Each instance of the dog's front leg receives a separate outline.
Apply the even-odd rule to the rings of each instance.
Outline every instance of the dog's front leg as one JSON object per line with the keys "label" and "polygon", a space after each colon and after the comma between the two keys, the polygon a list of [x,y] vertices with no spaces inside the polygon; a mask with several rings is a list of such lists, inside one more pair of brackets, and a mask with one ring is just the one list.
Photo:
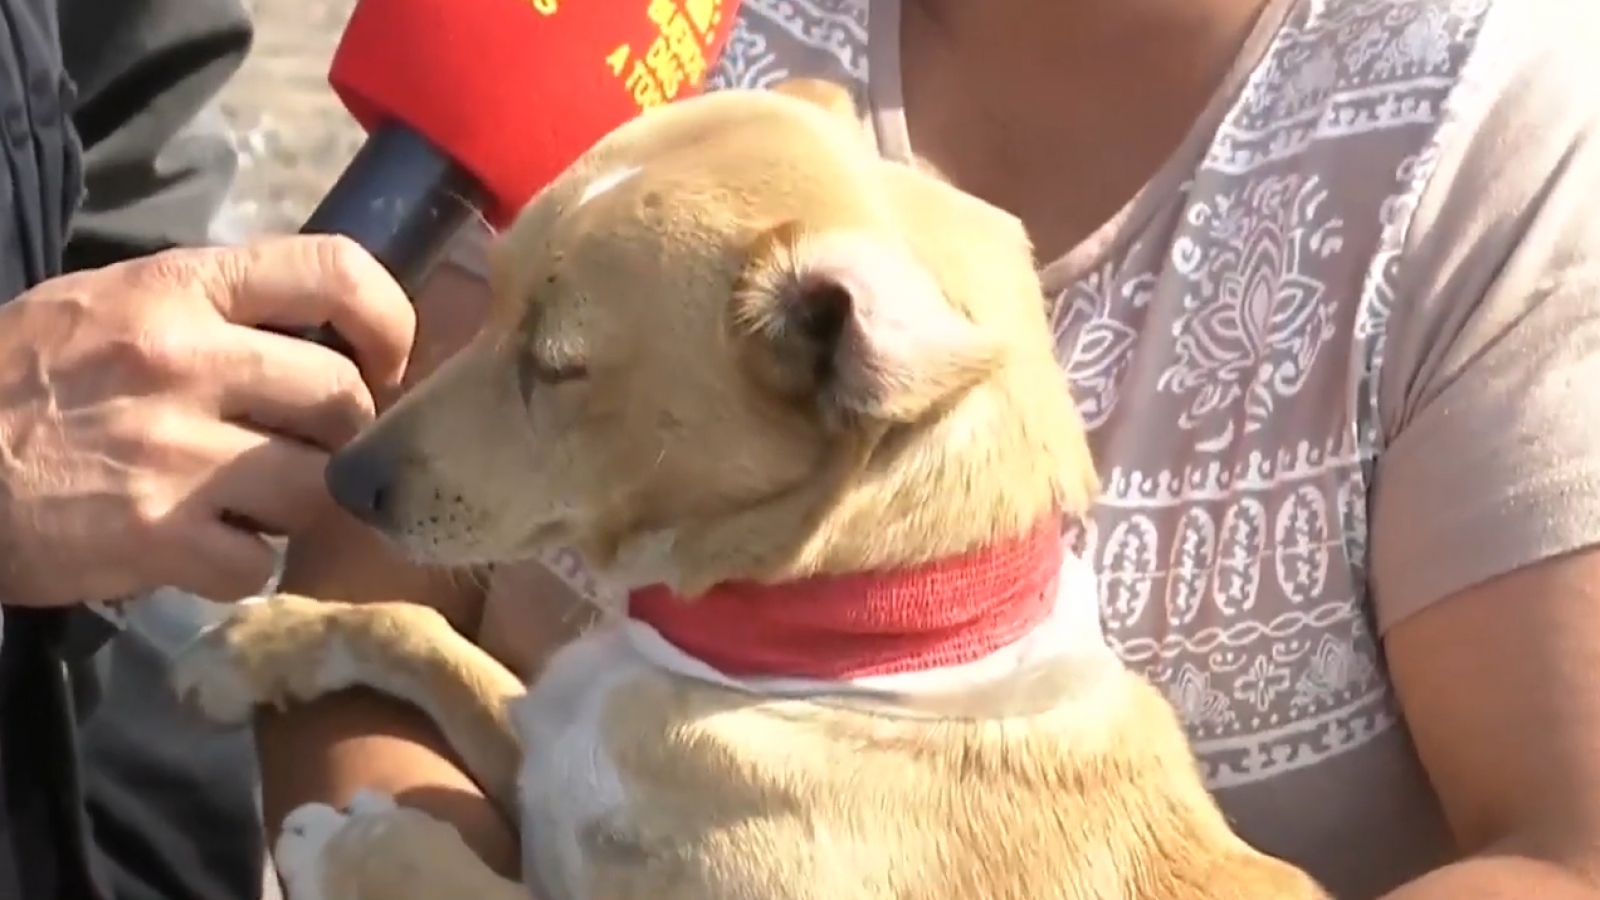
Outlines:
{"label": "dog's front leg", "polygon": [[306,804],[287,816],[273,856],[289,900],[530,900],[534,894],[522,885],[497,875],[472,851],[453,827],[418,810],[401,807],[386,795],[364,792],[353,798],[348,809],[340,810],[321,804]]}
{"label": "dog's front leg", "polygon": [[346,604],[280,594],[263,602],[240,605],[223,621],[205,631],[179,654],[173,670],[175,690],[210,720],[231,724],[247,722],[257,706],[306,701],[353,686],[369,687],[417,706],[437,724],[472,776],[509,816],[517,816],[516,777],[522,753],[506,707],[526,691],[514,674],[452,628],[436,610],[405,603]]}

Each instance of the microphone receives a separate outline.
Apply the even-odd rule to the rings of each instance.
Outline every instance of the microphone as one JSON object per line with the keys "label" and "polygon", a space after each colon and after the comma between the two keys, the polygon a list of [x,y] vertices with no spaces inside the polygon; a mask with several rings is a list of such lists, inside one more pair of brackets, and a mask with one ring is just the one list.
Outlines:
{"label": "microphone", "polygon": [[[329,80],[345,107],[369,133],[366,141],[300,232],[348,235],[380,261],[413,297],[462,226],[478,215],[501,228],[540,190],[607,133],[648,109],[697,93],[732,30],[739,0],[359,0],[334,56]],[[326,325],[298,335],[349,354],[349,346]]]}

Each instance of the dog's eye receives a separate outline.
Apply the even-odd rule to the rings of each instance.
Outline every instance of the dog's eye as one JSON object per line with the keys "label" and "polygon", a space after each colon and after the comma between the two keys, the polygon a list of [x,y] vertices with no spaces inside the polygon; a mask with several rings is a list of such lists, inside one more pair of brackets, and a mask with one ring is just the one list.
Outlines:
{"label": "dog's eye", "polygon": [[585,378],[588,374],[588,368],[581,364],[563,364],[561,365],[546,365],[536,367],[534,375],[537,380],[544,383],[554,385]]}
{"label": "dog's eye", "polygon": [[524,398],[529,398],[535,387],[550,387],[581,380],[589,376],[589,371],[585,364],[566,362],[557,364],[538,358],[532,354],[524,354],[518,372],[520,389]]}

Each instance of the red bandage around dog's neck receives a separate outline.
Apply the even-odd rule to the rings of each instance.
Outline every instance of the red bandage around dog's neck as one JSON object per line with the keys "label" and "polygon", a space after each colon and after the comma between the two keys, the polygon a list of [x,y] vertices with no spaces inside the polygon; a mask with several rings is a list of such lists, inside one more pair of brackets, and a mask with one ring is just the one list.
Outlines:
{"label": "red bandage around dog's neck", "polygon": [[957,557],[890,572],[821,577],[774,585],[745,582],[721,584],[699,598],[687,602],[660,585],[636,590],[629,595],[629,617],[653,627],[667,642],[724,674],[739,677],[798,677],[837,680],[928,670],[974,662],[1022,638],[1052,613],[1057,581],[1065,550],[1058,521],[1051,517],[1024,537]]}

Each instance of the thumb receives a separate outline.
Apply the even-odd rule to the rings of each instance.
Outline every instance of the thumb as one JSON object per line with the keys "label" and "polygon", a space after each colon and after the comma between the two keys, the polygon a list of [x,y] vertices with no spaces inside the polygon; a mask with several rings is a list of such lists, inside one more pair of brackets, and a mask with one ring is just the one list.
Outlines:
{"label": "thumb", "polygon": [[246,246],[216,250],[213,264],[205,275],[207,296],[225,320],[239,325],[296,330],[328,324],[349,345],[366,381],[375,386],[397,384],[404,371],[415,331],[415,313],[405,293],[383,265],[352,240],[340,236],[308,235],[273,238]]}

